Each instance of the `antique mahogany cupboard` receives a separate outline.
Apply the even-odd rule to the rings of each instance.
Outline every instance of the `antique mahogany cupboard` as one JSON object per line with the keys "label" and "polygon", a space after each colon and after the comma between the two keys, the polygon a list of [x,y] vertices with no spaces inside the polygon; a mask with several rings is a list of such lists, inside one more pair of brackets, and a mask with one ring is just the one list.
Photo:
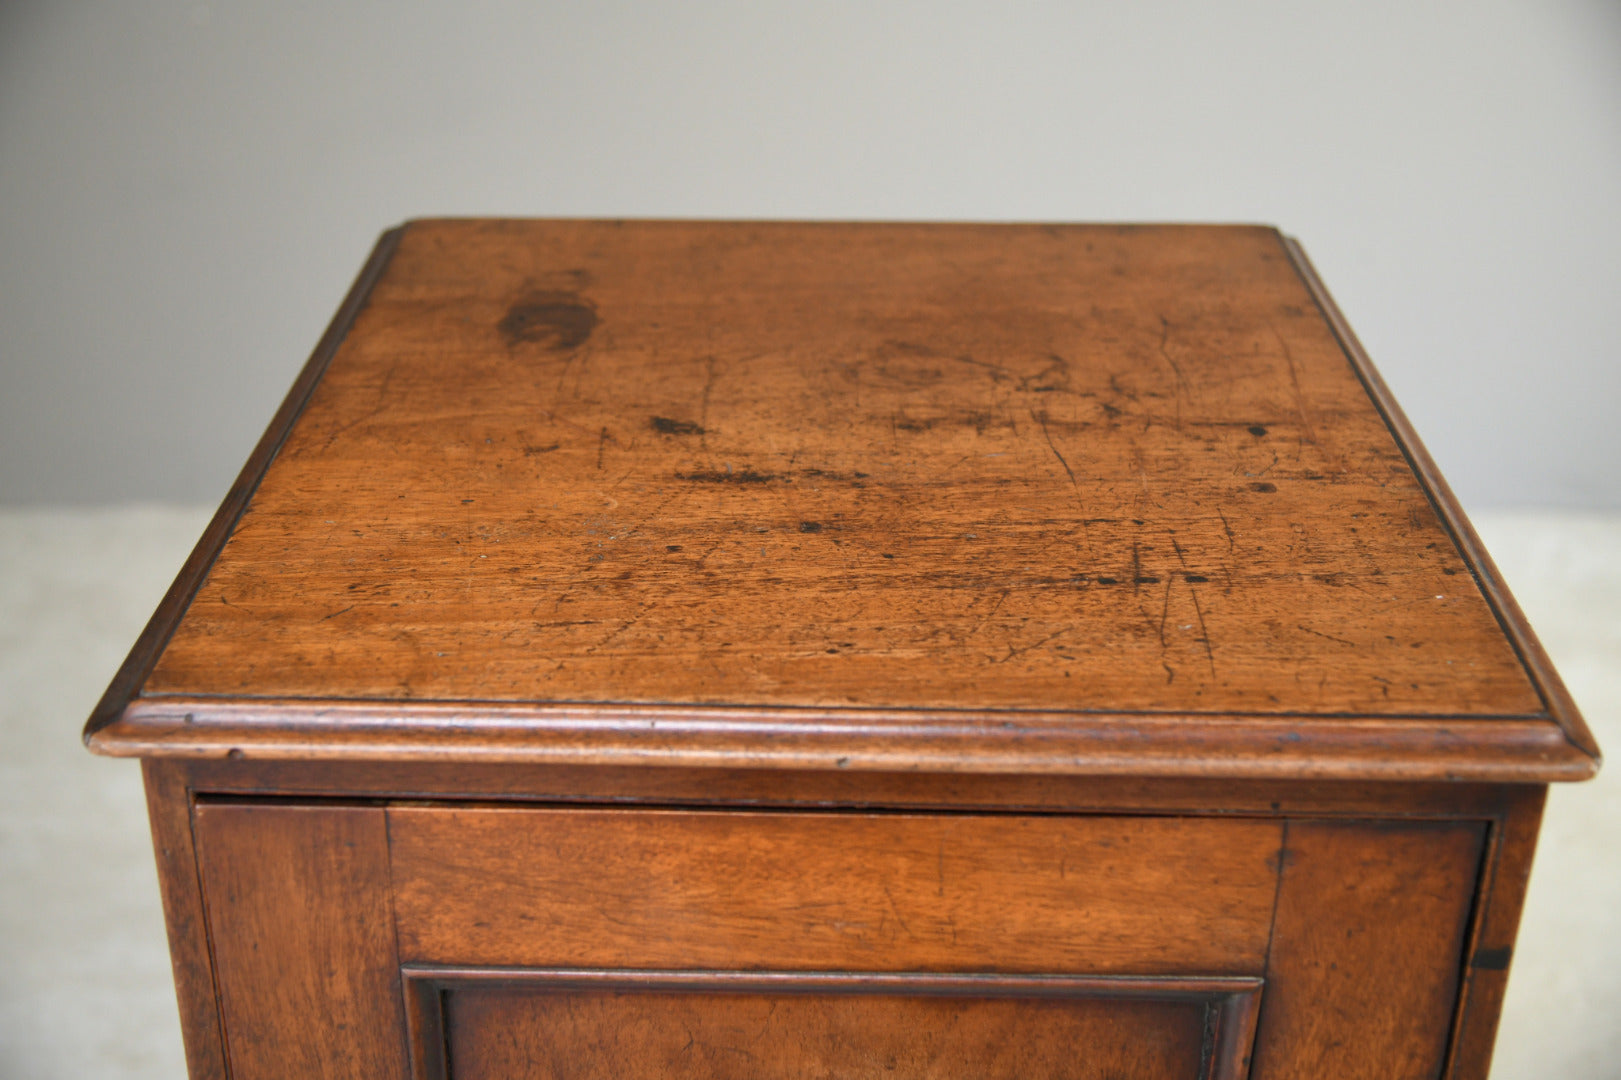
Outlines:
{"label": "antique mahogany cupboard", "polygon": [[1136,1080],[1485,1077],[1547,783],[1591,776],[1598,749],[1458,506],[1297,246],[1271,228],[1018,226],[463,220],[413,222],[386,235],[85,732],[94,751],[142,758],[192,1077],[751,1080]]}

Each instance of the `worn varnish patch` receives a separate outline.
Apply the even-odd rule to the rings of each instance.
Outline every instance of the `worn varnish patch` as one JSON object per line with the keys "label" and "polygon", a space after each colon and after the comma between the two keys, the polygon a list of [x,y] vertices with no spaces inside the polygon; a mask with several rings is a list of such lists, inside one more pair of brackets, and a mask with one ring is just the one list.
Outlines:
{"label": "worn varnish patch", "polygon": [[461,221],[413,224],[148,681],[145,693],[397,698],[1410,715],[1538,713],[1542,703],[1398,446],[1271,229],[1214,227],[1112,228]]}

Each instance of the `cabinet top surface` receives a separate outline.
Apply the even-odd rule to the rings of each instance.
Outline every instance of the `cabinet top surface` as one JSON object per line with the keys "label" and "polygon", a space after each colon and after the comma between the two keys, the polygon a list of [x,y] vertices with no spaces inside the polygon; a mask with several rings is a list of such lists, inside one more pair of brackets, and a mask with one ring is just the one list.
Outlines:
{"label": "cabinet top surface", "polygon": [[1278,233],[1264,228],[424,220],[407,226],[141,687],[138,697],[483,702],[490,709],[542,703],[883,710],[899,721],[955,710],[1292,717],[1301,726],[1329,717],[1541,717],[1546,706],[1452,534]]}

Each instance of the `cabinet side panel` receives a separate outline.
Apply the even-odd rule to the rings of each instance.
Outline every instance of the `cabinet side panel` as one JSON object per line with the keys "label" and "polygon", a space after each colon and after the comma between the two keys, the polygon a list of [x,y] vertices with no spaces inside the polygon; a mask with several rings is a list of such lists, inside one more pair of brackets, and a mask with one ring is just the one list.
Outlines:
{"label": "cabinet side panel", "polygon": [[347,1080],[393,1080],[407,1074],[403,1010],[389,896],[386,824],[381,808],[201,805],[196,810],[196,827],[232,1080],[332,1077]]}
{"label": "cabinet side panel", "polygon": [[1449,1075],[1457,1080],[1475,1080],[1488,1074],[1547,789],[1540,785],[1511,788],[1504,812],[1496,825],[1486,858],[1473,939],[1470,944],[1458,1014],[1458,1032]]}
{"label": "cabinet side panel", "polygon": [[142,762],[144,784],[166,924],[189,1077],[193,1080],[226,1080],[226,1066],[191,819],[190,799],[182,764],[149,759]]}
{"label": "cabinet side panel", "polygon": [[1340,1080],[1428,1080],[1438,1075],[1444,1063],[1485,832],[1482,822],[1382,823],[1290,823],[1255,1053],[1253,1080],[1288,1080],[1311,1076],[1332,1076]]}

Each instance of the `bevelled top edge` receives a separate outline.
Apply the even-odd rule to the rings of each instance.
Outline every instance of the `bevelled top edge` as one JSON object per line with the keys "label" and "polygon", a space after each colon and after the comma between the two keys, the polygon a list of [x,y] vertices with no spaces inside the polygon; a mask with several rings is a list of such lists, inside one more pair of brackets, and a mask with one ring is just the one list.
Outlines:
{"label": "bevelled top edge", "polygon": [[1590,760],[1591,769],[1582,779],[1595,775],[1602,762],[1601,752],[1581,713],[1446,480],[1319,277],[1297,238],[1280,233],[1280,240],[1403,452],[1468,566],[1552,719],[1573,749]]}
{"label": "bevelled top edge", "polygon": [[761,709],[670,706],[535,706],[292,700],[240,702],[176,697],[141,700],[89,739],[92,750],[107,756],[254,759],[706,766],[782,769],[1184,777],[1540,783],[1586,779],[1596,772],[1597,761],[1570,744],[1556,725],[1538,718],[1347,717],[1316,721],[1304,730],[1286,717],[908,711],[845,709]]}
{"label": "bevelled top edge", "polygon": [[95,734],[117,721],[130,703],[138,698],[150,673],[241,516],[268,467],[288,435],[320,378],[399,244],[404,226],[382,233],[360,273],[215,514],[87,720],[81,738],[93,750]]}

